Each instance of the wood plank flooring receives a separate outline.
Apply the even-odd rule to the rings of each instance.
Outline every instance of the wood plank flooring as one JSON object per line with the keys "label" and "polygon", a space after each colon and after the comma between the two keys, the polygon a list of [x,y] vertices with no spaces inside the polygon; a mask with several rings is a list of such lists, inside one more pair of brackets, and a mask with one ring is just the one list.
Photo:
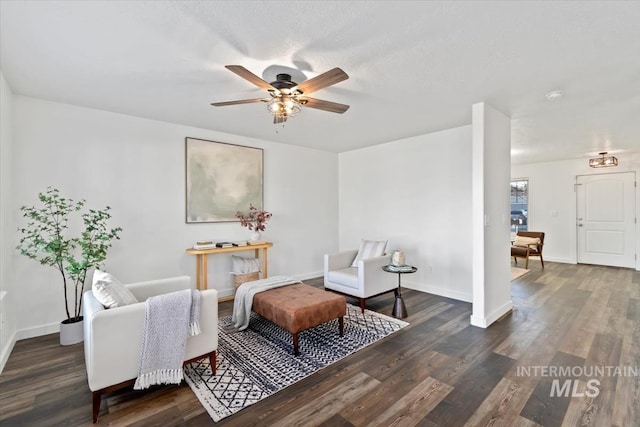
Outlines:
{"label": "wood plank flooring", "polygon": [[[640,273],[632,270],[597,266],[547,263],[544,271],[534,262],[529,273],[512,282],[513,313],[485,330],[470,326],[471,304],[413,291],[404,292],[410,326],[348,357],[215,425],[187,385],[155,387],[147,391],[122,390],[104,396],[99,422],[103,425],[134,426],[448,426],[640,426],[640,376],[552,376],[534,372],[524,373],[524,368],[633,367],[640,372]],[[91,393],[87,387],[82,344],[60,348],[57,333],[17,342],[0,379],[0,426],[91,425]],[[368,309],[390,314],[393,303],[392,294],[369,300]],[[588,380],[599,380],[597,396],[586,394]],[[551,396],[552,387],[564,385],[565,380],[571,381],[561,396]],[[231,314],[232,302],[220,303],[220,316]],[[322,278],[306,281],[316,286],[322,286]]]}

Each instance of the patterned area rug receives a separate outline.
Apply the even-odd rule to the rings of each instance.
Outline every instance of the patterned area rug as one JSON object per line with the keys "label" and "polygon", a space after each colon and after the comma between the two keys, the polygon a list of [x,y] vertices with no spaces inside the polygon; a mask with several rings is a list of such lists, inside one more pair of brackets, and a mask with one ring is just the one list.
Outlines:
{"label": "patterned area rug", "polygon": [[359,308],[347,303],[347,313],[344,319],[344,337],[339,336],[337,319],[299,333],[300,356],[293,355],[291,334],[273,323],[253,313],[249,328],[242,332],[229,333],[224,330],[231,325],[230,315],[219,319],[219,340],[217,360],[217,374],[213,377],[208,359],[193,363],[185,368],[186,381],[214,421],[218,421],[243,409],[335,362],[355,352],[408,325],[400,320],[367,310],[362,314]]}

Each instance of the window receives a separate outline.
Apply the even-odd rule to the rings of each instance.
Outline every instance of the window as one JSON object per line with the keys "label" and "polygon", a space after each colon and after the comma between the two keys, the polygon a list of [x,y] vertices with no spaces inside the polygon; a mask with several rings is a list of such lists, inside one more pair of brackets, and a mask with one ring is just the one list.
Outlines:
{"label": "window", "polygon": [[510,196],[511,214],[511,232],[515,233],[520,230],[526,231],[528,226],[528,179],[511,180]]}

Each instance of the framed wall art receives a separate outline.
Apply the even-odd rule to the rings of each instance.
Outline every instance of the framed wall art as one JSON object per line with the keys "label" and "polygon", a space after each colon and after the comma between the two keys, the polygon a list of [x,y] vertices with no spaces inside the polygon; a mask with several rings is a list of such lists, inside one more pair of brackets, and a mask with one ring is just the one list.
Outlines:
{"label": "framed wall art", "polygon": [[251,204],[261,210],[263,206],[263,149],[186,137],[185,142],[186,198],[186,223],[200,223],[238,221],[235,215],[237,211],[246,211]]}

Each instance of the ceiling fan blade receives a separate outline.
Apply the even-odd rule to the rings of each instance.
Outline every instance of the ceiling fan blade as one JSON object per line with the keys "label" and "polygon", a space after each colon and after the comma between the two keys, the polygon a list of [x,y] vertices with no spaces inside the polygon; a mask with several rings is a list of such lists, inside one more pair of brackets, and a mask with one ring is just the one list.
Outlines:
{"label": "ceiling fan blade", "polygon": [[274,119],[273,124],[285,123],[287,120],[287,115],[283,114],[276,114],[275,116],[274,114]]}
{"label": "ceiling fan blade", "polygon": [[332,85],[349,78],[349,77],[344,71],[337,67],[299,84],[291,90],[298,90],[305,94],[314,92],[318,90]]}
{"label": "ceiling fan blade", "polygon": [[341,114],[347,111],[350,106],[348,105],[307,97],[299,97],[298,99],[303,106],[322,110]]}
{"label": "ceiling fan blade", "polygon": [[238,65],[228,65],[224,67],[233,72],[239,76],[247,80],[255,85],[260,88],[268,90],[274,90],[273,86],[253,73],[242,66]]}
{"label": "ceiling fan blade", "polygon": [[249,99],[233,101],[211,103],[212,106],[227,106],[232,105],[245,104],[259,102],[267,102],[270,100],[267,98],[258,98],[254,99]]}

